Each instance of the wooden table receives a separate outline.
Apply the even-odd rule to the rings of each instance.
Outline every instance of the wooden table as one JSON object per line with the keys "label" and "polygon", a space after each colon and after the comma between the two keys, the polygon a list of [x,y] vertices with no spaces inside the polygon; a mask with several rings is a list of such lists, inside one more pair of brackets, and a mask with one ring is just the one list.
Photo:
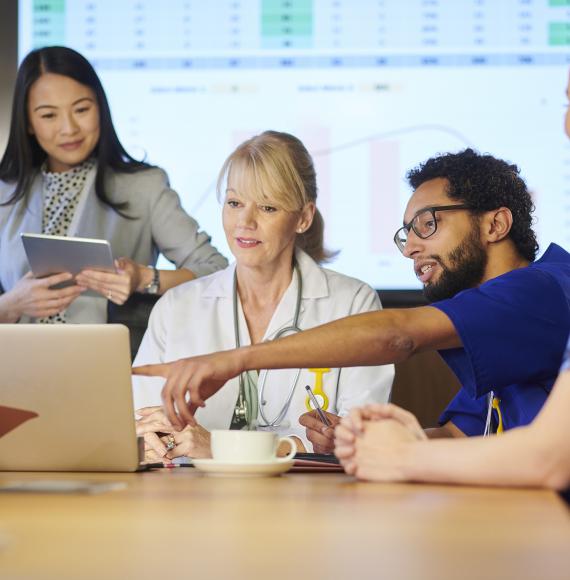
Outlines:
{"label": "wooden table", "polygon": [[417,485],[388,485],[359,483],[342,474],[292,474],[266,479],[235,479],[204,477],[187,467],[136,474],[32,474],[0,473],[0,481],[27,479],[80,479],[127,482],[127,489],[96,495],[0,494],[0,579],[33,578],[74,579],[209,578],[341,578],[502,579],[570,579],[570,511],[554,492]]}

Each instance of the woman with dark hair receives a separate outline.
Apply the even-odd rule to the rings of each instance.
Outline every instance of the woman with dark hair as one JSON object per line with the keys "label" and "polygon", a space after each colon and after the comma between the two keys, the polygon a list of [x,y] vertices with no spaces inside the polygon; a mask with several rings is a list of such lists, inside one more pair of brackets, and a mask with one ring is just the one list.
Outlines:
{"label": "woman with dark hair", "polygon": [[[157,294],[195,277],[211,273],[225,266],[227,262],[210,243],[210,238],[198,229],[198,224],[181,208],[178,195],[169,188],[168,179],[163,170],[135,160],[123,149],[113,126],[108,103],[101,83],[91,64],[76,51],[63,47],[47,47],[32,51],[23,61],[17,74],[8,144],[0,165],[0,322],[107,322],[107,301],[121,305],[135,292]],[[61,289],[55,286],[72,278],[67,272],[36,280],[31,274],[19,236],[21,232],[108,239],[116,259],[116,272],[84,271],[76,276],[75,284]],[[159,253],[163,253],[179,269],[158,271],[154,266]],[[86,289],[96,292],[98,296],[81,296]]]}

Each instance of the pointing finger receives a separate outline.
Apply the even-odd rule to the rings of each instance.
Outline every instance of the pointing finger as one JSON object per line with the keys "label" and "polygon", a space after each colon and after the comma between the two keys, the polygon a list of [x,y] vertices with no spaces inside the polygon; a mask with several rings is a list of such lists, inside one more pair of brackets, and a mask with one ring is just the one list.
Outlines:
{"label": "pointing finger", "polygon": [[136,367],[132,367],[132,374],[142,376],[150,376],[168,378],[170,370],[170,364],[151,364],[149,365],[143,365]]}

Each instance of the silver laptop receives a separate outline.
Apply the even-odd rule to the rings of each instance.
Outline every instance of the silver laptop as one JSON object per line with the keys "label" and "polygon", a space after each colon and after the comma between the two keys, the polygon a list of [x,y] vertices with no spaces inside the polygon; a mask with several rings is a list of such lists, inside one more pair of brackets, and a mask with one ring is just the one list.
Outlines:
{"label": "silver laptop", "polygon": [[131,369],[128,328],[121,325],[88,325],[0,324],[0,471],[136,471],[139,465],[139,454],[135,429],[131,381]]}

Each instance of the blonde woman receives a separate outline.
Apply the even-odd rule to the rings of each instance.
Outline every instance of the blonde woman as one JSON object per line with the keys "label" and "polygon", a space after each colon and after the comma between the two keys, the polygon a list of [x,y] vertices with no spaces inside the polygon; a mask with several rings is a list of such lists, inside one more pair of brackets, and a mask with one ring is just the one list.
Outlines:
{"label": "blonde woman", "polygon": [[[363,282],[319,266],[329,255],[323,246],[323,220],[316,206],[317,195],[316,176],[311,157],[301,142],[292,135],[269,131],[243,142],[229,157],[221,169],[218,191],[223,201],[222,217],[226,238],[236,262],[223,271],[182,285],[167,293],[154,309],[134,366],[170,362],[178,359],[262,342],[353,314],[381,309],[377,293]],[[355,405],[388,401],[394,374],[393,365],[346,368],[333,368],[322,373],[323,389],[328,401],[328,417],[332,427],[326,427],[307,411],[305,385],[315,386],[317,373],[307,369],[247,372],[231,380],[196,413],[197,424],[175,432],[160,408],[162,379],[134,377],[134,398],[141,417],[138,424],[139,434],[145,435],[148,462],[167,455],[166,442],[170,441],[167,459],[180,456],[209,457],[209,430],[216,428],[246,428],[267,429],[297,437],[299,449],[331,453],[334,446],[334,425]]]}

